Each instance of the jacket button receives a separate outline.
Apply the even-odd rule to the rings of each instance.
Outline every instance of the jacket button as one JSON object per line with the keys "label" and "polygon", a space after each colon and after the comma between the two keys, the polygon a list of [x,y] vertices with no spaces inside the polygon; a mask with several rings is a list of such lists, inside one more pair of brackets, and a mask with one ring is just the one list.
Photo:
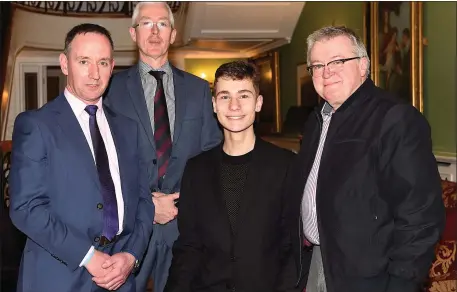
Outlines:
{"label": "jacket button", "polygon": [[155,166],[157,164],[157,160],[156,159],[152,159],[154,160],[152,161]]}
{"label": "jacket button", "polygon": [[99,238],[98,236],[94,238],[94,242],[99,242],[100,240],[100,236]]}
{"label": "jacket button", "polygon": [[235,256],[231,256],[231,260],[232,262],[236,262],[236,257]]}
{"label": "jacket button", "polygon": [[103,204],[99,203],[97,205],[97,209],[103,209]]}

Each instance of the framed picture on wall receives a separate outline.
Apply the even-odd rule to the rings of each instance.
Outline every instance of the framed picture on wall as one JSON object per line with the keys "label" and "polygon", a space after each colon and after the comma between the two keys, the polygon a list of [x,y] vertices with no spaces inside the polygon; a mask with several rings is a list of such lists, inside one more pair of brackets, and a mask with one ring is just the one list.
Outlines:
{"label": "framed picture on wall", "polygon": [[365,2],[365,30],[364,35],[365,41],[371,62],[371,77],[375,84],[387,90],[394,92],[399,97],[408,101],[419,110],[423,113],[423,31],[422,2],[413,2],[401,1],[397,2],[383,1],[378,2]]}
{"label": "framed picture on wall", "polygon": [[302,63],[297,65],[297,70],[296,74],[297,82],[297,105],[302,107],[306,107],[313,108],[319,104],[319,96],[315,90],[313,84],[312,77],[309,73],[307,69],[307,63]]}
{"label": "framed picture on wall", "polygon": [[296,136],[300,136],[304,125],[308,117],[320,103],[321,99],[314,88],[312,78],[307,69],[307,63],[299,63],[296,68],[296,79],[297,89],[296,104],[288,108],[284,121],[282,134]]}
{"label": "framed picture on wall", "polygon": [[260,93],[263,97],[263,101],[262,110],[257,115],[255,128],[256,132],[260,135],[276,134],[281,132],[280,96],[279,93],[279,52],[270,52],[248,59],[248,61],[254,63],[259,71],[260,79]]}

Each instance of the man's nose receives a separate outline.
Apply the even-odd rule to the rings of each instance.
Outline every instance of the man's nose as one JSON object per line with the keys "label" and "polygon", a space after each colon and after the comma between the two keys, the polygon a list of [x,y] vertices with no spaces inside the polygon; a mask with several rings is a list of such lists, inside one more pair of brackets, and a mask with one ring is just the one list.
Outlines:
{"label": "man's nose", "polygon": [[96,64],[92,64],[91,66],[90,64],[89,71],[89,77],[92,79],[98,80],[100,78],[99,69],[98,65]]}
{"label": "man's nose", "polygon": [[328,78],[332,76],[333,74],[333,73],[328,66],[326,66],[322,69],[324,70],[322,75],[324,79],[325,78]]}
{"label": "man's nose", "polygon": [[231,110],[235,110],[239,109],[240,105],[240,103],[238,99],[239,98],[231,98],[230,100],[229,107]]}
{"label": "man's nose", "polygon": [[153,34],[158,34],[159,32],[159,30],[158,23],[154,23],[153,21],[151,30]]}

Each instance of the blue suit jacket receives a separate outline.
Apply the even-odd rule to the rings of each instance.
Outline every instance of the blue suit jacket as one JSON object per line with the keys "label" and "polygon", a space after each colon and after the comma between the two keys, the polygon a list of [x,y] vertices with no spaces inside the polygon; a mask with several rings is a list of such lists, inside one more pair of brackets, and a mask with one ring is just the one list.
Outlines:
{"label": "blue suit jacket", "polygon": [[[60,291],[95,291],[95,287],[87,270],[78,266],[92,245],[99,249],[97,242],[103,228],[103,217],[102,210],[97,209],[97,204],[103,203],[97,171],[90,148],[79,124],[64,94],[37,110],[22,113],[16,118],[13,135],[12,160],[10,178],[11,205],[10,214],[13,224],[28,236],[21,264],[18,286],[18,291]],[[123,231],[119,239],[107,252],[111,254],[127,250],[141,259],[145,251],[152,229],[154,207],[151,201],[146,177],[144,173],[144,163],[140,161],[138,148],[139,142],[138,125],[134,121],[114,112],[105,106],[104,109],[116,147],[118,157],[122,192],[125,206],[124,211]],[[131,291],[133,277],[118,291]]]}
{"label": "blue suit jacket", "polygon": [[[149,188],[151,192],[158,191],[169,193],[179,192],[183,171],[188,159],[195,156],[203,151],[208,150],[219,144],[222,138],[221,132],[214,117],[211,99],[211,94],[208,82],[195,76],[180,70],[172,66],[175,98],[175,124],[171,157],[161,190],[158,189],[158,169],[154,138],[139,71],[139,64],[114,75],[104,99],[105,104],[126,116],[138,121],[140,125],[140,139],[142,147],[141,155],[148,165]],[[165,225],[155,225],[154,232],[158,232],[163,239],[171,246],[178,236],[176,219]]]}

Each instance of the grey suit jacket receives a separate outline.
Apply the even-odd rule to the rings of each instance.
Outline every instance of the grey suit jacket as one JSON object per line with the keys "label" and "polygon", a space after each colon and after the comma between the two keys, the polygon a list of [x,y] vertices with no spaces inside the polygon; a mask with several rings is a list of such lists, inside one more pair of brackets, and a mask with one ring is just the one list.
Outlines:
{"label": "grey suit jacket", "polygon": [[[173,74],[175,101],[175,128],[174,132],[171,157],[161,190],[158,189],[158,172],[157,159],[152,128],[147,108],[139,71],[138,64],[126,70],[118,73],[113,76],[104,98],[104,103],[124,115],[138,121],[141,126],[140,134],[142,159],[146,160],[148,172],[150,192],[158,191],[169,193],[179,192],[183,171],[188,159],[193,157],[204,151],[208,150],[221,143],[222,135],[213,114],[209,84],[204,80],[176,68],[172,66]],[[176,220],[162,226],[160,231],[163,235],[164,240],[171,245],[178,235]]]}

